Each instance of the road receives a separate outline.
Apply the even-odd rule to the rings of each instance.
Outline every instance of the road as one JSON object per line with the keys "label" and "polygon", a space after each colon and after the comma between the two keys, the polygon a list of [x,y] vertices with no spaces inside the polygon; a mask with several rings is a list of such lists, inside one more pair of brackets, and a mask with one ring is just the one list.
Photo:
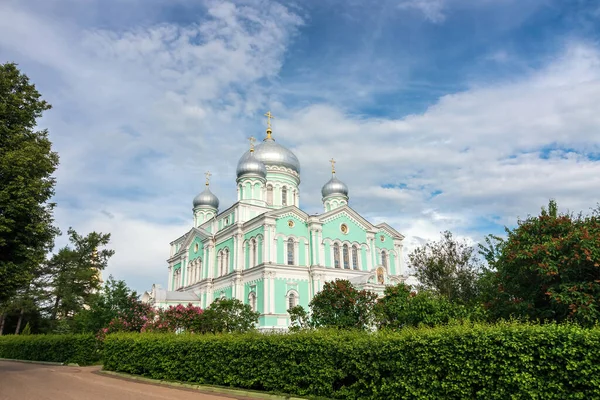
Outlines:
{"label": "road", "polygon": [[105,400],[109,399],[126,400],[155,400],[159,399],[180,400],[230,400],[234,398],[242,399],[244,397],[236,397],[202,393],[195,391],[143,383],[121,379],[95,373],[101,367],[77,367],[57,366],[0,361],[0,400]]}

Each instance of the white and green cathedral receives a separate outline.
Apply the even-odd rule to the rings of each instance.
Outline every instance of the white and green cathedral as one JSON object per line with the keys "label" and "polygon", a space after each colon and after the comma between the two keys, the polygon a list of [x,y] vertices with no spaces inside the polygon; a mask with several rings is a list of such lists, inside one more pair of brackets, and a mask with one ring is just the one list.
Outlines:
{"label": "white and green cathedral", "polygon": [[237,202],[223,210],[219,210],[219,200],[209,187],[209,172],[204,191],[193,199],[193,228],[172,242],[168,264],[168,284],[166,290],[157,284],[142,299],[158,307],[190,303],[206,308],[216,298],[235,298],[246,303],[260,313],[259,329],[286,329],[290,322],[287,310],[296,305],[307,307],[313,296],[321,290],[325,282],[337,279],[348,279],[359,289],[366,289],[382,294],[386,285],[405,281],[402,252],[404,236],[385,223],[373,225],[348,205],[349,195],[347,186],[337,178],[332,160],[332,178],[322,186],[323,214],[309,215],[300,209],[300,163],[295,154],[274,140],[270,122],[271,114],[267,112],[268,126],[265,139],[255,147],[252,138],[250,148],[240,159],[237,166]]}

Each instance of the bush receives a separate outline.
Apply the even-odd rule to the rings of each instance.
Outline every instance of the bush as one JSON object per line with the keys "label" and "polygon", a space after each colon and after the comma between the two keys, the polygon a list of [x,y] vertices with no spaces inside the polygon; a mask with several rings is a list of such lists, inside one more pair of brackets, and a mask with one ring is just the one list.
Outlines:
{"label": "bush", "polygon": [[470,399],[543,398],[547,399],[600,398],[600,328],[587,329],[572,325],[532,325],[506,323],[497,325],[460,325],[430,328],[408,328],[398,332],[373,333],[323,330],[286,334],[201,335],[145,334],[117,334],[106,337],[104,369],[142,375],[149,378],[238,387],[299,395],[347,399]]}
{"label": "bush", "polygon": [[65,335],[16,335],[0,336],[0,358],[68,363],[76,363],[80,365],[90,365],[99,362],[102,356],[100,344],[92,334],[67,334]]}

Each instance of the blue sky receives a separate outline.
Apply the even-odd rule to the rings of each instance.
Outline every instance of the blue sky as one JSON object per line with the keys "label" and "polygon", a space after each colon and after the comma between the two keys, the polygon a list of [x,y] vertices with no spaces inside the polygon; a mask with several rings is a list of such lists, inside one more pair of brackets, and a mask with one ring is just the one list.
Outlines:
{"label": "blue sky", "polygon": [[61,159],[56,195],[58,224],[64,231],[71,226],[83,233],[93,230],[111,233],[116,254],[107,271],[141,292],[155,282],[165,283],[168,243],[191,227],[191,199],[202,189],[204,170],[213,171],[213,189],[225,208],[235,200],[235,164],[247,147],[247,136],[263,137],[265,110],[275,113],[274,138],[296,152],[302,165],[301,206],[309,213],[321,212],[320,188],[329,178],[329,158],[336,157],[338,176],[350,186],[350,205],[375,223],[385,221],[407,236],[406,249],[435,238],[445,229],[476,243],[486,233],[498,233],[555,198],[562,210],[585,211],[597,205],[600,180],[600,3],[581,0],[410,0],[376,1],[339,0],[286,2],[264,0],[230,1],[171,0],[6,0],[0,3],[0,62],[16,61],[53,106],[39,123],[48,130]]}

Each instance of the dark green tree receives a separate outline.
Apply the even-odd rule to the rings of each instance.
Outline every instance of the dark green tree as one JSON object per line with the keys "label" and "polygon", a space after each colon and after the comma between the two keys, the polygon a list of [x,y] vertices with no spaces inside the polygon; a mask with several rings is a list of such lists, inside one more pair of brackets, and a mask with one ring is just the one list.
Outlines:
{"label": "dark green tree", "polygon": [[259,318],[260,313],[252,311],[251,306],[236,299],[216,299],[201,315],[198,331],[202,333],[246,332],[254,330]]}
{"label": "dark green tree", "polygon": [[475,300],[478,294],[478,288],[477,284],[480,265],[476,256],[475,249],[464,241],[455,240],[451,232],[445,230],[440,241],[428,243],[415,249],[409,256],[410,267],[415,270],[415,275],[421,284],[421,289],[433,291],[445,297],[451,301],[466,304]]}
{"label": "dark green tree", "polygon": [[71,319],[75,314],[83,309],[85,305],[89,305],[95,295],[101,287],[100,272],[104,270],[110,257],[114,254],[114,250],[104,249],[99,249],[109,244],[110,234],[91,232],[86,236],[82,236],[70,228],[68,232],[72,247],[66,246],[60,250],[48,261],[43,279],[47,281],[47,290],[50,303],[50,318],[53,322],[59,319],[64,322]]}
{"label": "dark green tree", "polygon": [[356,290],[348,280],[336,280],[334,281],[325,283],[322,290],[314,296],[309,305],[311,312],[311,325],[315,327],[337,328],[344,329],[357,329],[362,330],[371,328],[374,320],[373,309],[378,296],[374,293],[366,290]]}
{"label": "dark green tree", "polygon": [[559,321],[571,320],[587,325],[596,324],[600,319],[600,208],[595,210],[589,216],[564,214],[559,214],[556,202],[551,200],[547,209],[543,208],[540,215],[518,221],[518,226],[514,229],[507,229],[508,237],[495,264],[495,292],[487,304],[492,314],[497,318],[515,317],[543,321]]}
{"label": "dark green tree", "polygon": [[52,151],[47,130],[36,130],[36,120],[42,116],[42,112],[52,107],[42,99],[40,94],[26,76],[20,72],[14,63],[0,64],[0,304],[7,302],[20,289],[25,287],[32,278],[32,274],[44,261],[46,254],[52,248],[54,238],[59,231],[53,226],[53,210],[54,204],[49,202],[54,193],[55,180],[52,176],[58,164],[58,154]]}
{"label": "dark green tree", "polygon": [[447,298],[431,291],[425,291],[415,292],[408,286],[402,283],[395,286],[386,287],[383,298],[379,299],[375,308],[377,324],[380,329],[398,329],[409,326],[417,326],[421,325],[434,326],[447,324],[453,321],[460,321],[468,319],[483,319],[483,311],[477,307],[468,307],[464,305],[450,302]]}
{"label": "dark green tree", "polygon": [[87,307],[75,314],[73,322],[73,330],[78,333],[95,333],[108,326],[111,320],[121,315],[123,315],[131,311],[131,298],[137,298],[137,294],[129,288],[123,280],[115,280],[111,275],[104,284],[102,290],[96,293],[91,294],[87,303]]}

